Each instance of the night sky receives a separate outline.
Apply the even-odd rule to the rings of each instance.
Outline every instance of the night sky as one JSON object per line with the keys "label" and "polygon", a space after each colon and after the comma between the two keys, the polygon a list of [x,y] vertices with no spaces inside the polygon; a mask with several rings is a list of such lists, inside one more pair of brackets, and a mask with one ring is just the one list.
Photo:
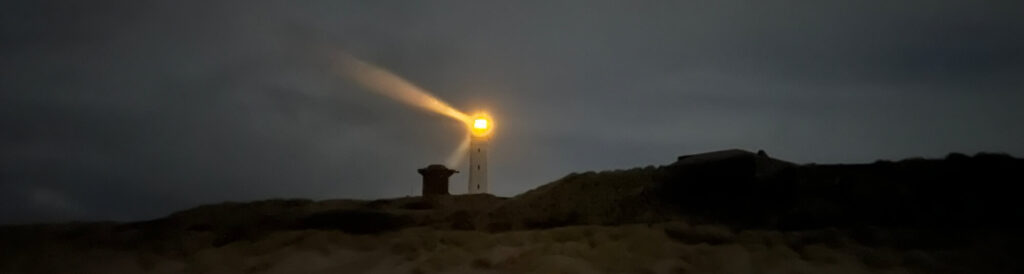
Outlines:
{"label": "night sky", "polygon": [[[418,168],[444,161],[466,134],[463,125],[366,90],[333,70],[330,55],[342,51],[393,71],[463,111],[486,110],[495,118],[496,128],[490,157],[492,193],[511,196],[575,172],[667,164],[680,155],[732,148],[766,151],[773,157],[800,163],[853,163],[912,157],[942,157],[950,152],[1001,152],[1024,156],[1024,1],[673,1],[669,3],[634,1],[521,2],[517,1],[179,1],[5,1],[0,4],[0,223],[88,220],[142,221],[206,203],[276,198],[377,199],[420,193]],[[467,174],[452,177],[452,192],[464,193]]]}

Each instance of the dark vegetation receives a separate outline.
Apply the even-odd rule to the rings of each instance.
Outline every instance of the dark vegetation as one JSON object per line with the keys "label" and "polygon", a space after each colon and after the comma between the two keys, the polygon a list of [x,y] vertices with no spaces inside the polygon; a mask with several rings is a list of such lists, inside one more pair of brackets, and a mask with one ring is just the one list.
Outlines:
{"label": "dark vegetation", "polygon": [[315,213],[307,217],[301,219],[297,228],[302,229],[320,229],[337,230],[348,233],[358,234],[381,233],[396,230],[412,224],[412,220],[408,216],[396,215],[378,211],[364,210],[333,210],[325,212]]}
{"label": "dark vegetation", "polygon": [[[186,254],[207,246],[221,246],[242,241],[254,241],[276,231],[307,230],[334,230],[354,234],[378,234],[413,227],[496,232],[513,230],[544,229],[576,225],[597,225],[648,224],[681,221],[693,224],[712,224],[728,226],[734,232],[694,229],[664,229],[667,237],[689,244],[704,243],[714,245],[732,242],[733,233],[750,229],[799,233],[813,230],[818,232],[798,237],[787,245],[798,246],[847,238],[868,245],[904,249],[935,248],[942,249],[982,245],[996,258],[1024,243],[1014,230],[1024,214],[1015,191],[1017,183],[1024,182],[1024,160],[1001,154],[951,154],[944,159],[914,159],[847,165],[799,165],[771,158],[767,154],[733,150],[680,157],[669,165],[600,172],[575,173],[511,198],[480,195],[413,197],[367,201],[342,200],[314,201],[299,199],[208,205],[182,211],[161,219],[130,223],[85,223],[61,225],[33,225],[0,227],[0,245],[11,251],[49,241],[75,243],[79,245],[130,249],[143,246],[161,253]],[[190,241],[167,241],[189,235]],[[844,236],[829,235],[829,230]]]}
{"label": "dark vegetation", "polygon": [[993,228],[1007,227],[1023,217],[1022,207],[1014,201],[1015,183],[1024,182],[1024,161],[1000,154],[981,154],[971,157],[961,154],[951,154],[944,160],[913,159],[893,162],[853,165],[795,165],[748,153],[737,153],[724,159],[693,163],[679,163],[663,167],[658,178],[660,200],[673,204],[683,213],[733,225],[783,229],[787,230],[832,227],[862,227],[869,226],[936,229]]}
{"label": "dark vegetation", "polygon": [[1015,198],[1016,183],[1024,182],[1024,160],[1001,154],[982,153],[972,156],[954,153],[943,159],[914,159],[847,165],[799,165],[771,158],[763,153],[728,150],[680,157],[673,164],[612,171],[576,173],[511,198],[504,198],[487,195],[465,195],[384,199],[371,201],[335,200],[317,202],[303,199],[277,200],[209,205],[183,211],[157,220],[115,225],[118,231],[144,231],[139,235],[156,237],[178,231],[198,231],[230,236],[219,241],[242,240],[260,236],[269,231],[300,229],[329,229],[355,233],[378,233],[414,226],[493,231],[548,228],[585,224],[608,225],[684,220],[696,223],[717,223],[739,228],[756,228],[788,230],[877,227],[924,229],[1003,228],[1024,218],[1024,211]]}

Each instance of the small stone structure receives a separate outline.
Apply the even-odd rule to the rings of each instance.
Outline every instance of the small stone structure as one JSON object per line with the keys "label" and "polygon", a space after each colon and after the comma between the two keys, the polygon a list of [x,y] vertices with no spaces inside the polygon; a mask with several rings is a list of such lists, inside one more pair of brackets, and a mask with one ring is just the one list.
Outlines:
{"label": "small stone structure", "polygon": [[452,175],[459,172],[439,164],[434,164],[427,167],[418,169],[418,173],[423,176],[422,195],[424,196],[449,195],[448,178]]}

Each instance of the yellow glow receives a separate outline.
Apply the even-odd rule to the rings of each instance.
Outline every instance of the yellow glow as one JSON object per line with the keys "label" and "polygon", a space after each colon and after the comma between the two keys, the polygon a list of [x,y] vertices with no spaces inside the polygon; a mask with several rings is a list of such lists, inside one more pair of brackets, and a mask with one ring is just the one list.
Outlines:
{"label": "yellow glow", "polygon": [[470,131],[474,136],[481,137],[489,135],[493,129],[493,120],[486,114],[478,114],[474,116],[471,124],[469,124],[470,128]]}

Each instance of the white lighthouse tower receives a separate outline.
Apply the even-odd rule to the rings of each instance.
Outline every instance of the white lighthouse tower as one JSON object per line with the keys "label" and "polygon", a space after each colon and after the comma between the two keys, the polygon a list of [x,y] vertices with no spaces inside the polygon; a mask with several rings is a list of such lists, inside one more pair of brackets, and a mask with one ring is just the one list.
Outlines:
{"label": "white lighthouse tower", "polygon": [[489,135],[493,126],[487,118],[481,116],[474,119],[472,124],[469,157],[470,166],[468,188],[468,194],[489,193],[488,174],[488,167],[487,156],[489,148]]}

